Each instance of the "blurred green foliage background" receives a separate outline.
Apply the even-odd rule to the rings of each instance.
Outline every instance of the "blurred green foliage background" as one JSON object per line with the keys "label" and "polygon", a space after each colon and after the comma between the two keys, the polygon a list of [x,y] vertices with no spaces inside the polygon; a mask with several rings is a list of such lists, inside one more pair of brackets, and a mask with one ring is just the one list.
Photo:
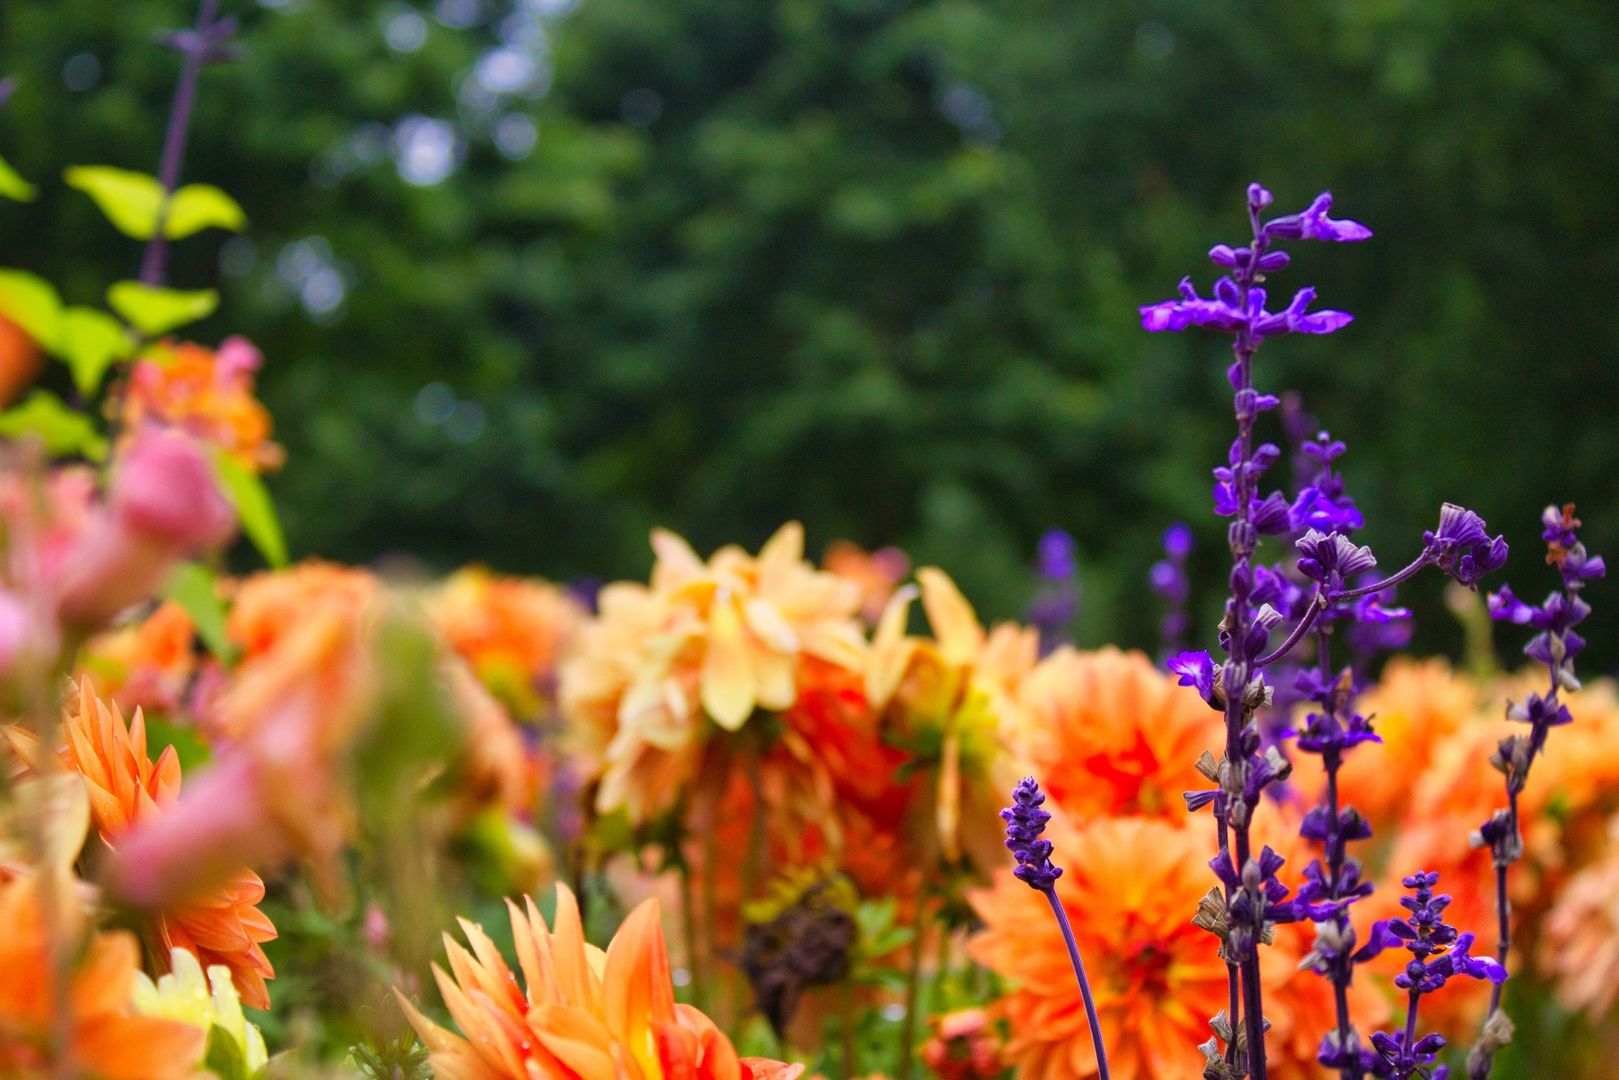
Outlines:
{"label": "blurred green foliage background", "polygon": [[[673,526],[703,551],[727,541],[756,546],[786,517],[804,519],[814,551],[839,535],[945,566],[987,615],[1019,614],[1036,537],[1057,525],[1079,538],[1085,583],[1080,641],[1153,645],[1157,610],[1143,580],[1164,525],[1185,518],[1198,530],[1199,627],[1211,633],[1223,580],[1223,524],[1211,515],[1207,489],[1232,429],[1223,344],[1213,335],[1147,336],[1134,315],[1189,273],[1206,289],[1209,245],[1243,237],[1242,187],[1262,179],[1289,211],[1330,186],[1340,213],[1371,224],[1378,237],[1361,246],[1300,245],[1277,290],[1310,284],[1358,321],[1330,339],[1273,340],[1260,355],[1261,385],[1301,390],[1306,408],[1351,446],[1344,468],[1386,566],[1410,559],[1447,498],[1477,509],[1515,544],[1507,578],[1530,597],[1543,585],[1536,516],[1547,501],[1577,501],[1593,551],[1619,552],[1615,298],[1619,298],[1619,7],[1583,0],[578,0],[446,0],[405,3],[231,0],[246,58],[206,72],[184,179],[219,183],[248,209],[247,242],[210,233],[177,245],[170,281],[186,288],[221,280],[226,302],[197,338],[245,332],[267,353],[262,385],[290,461],[271,481],[296,552],[356,561],[405,552],[438,569],[470,559],[559,578],[645,574],[649,526]],[[0,119],[0,152],[44,188],[39,205],[0,207],[0,261],[46,274],[75,302],[92,302],[140,258],[59,175],[71,163],[154,169],[179,57],[150,43],[154,27],[188,25],[195,8],[180,0],[11,0],[0,11],[0,70],[20,80]],[[1436,575],[1409,587],[1422,652],[1459,647]],[[1617,654],[1619,626],[1596,586],[1596,664]]]}

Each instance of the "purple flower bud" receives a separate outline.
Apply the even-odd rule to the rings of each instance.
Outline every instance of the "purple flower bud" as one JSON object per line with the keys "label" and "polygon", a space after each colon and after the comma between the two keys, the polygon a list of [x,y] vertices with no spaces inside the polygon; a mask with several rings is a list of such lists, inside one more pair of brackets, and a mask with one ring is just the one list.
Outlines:
{"label": "purple flower bud", "polygon": [[1296,546],[1301,555],[1298,564],[1299,573],[1334,590],[1341,588],[1345,579],[1376,566],[1376,559],[1369,547],[1355,545],[1346,537],[1339,533],[1325,534],[1312,530],[1297,541]]}
{"label": "purple flower bud", "polygon": [[1275,272],[1284,268],[1291,262],[1288,252],[1278,250],[1265,253],[1258,262],[1258,269],[1262,272]]}
{"label": "purple flower bud", "polygon": [[1038,575],[1050,581],[1065,581],[1074,577],[1076,570],[1075,559],[1077,544],[1073,537],[1061,529],[1051,528],[1044,533],[1039,542],[1037,552]]}
{"label": "purple flower bud", "polygon": [[1488,538],[1486,523],[1479,515],[1455,504],[1445,503],[1441,509],[1440,523],[1437,531],[1424,533],[1424,538],[1428,553],[1433,561],[1463,585],[1474,587],[1478,579],[1503,565],[1507,559],[1508,548],[1504,537]]}
{"label": "purple flower bud", "polygon": [[1208,256],[1213,263],[1224,268],[1235,268],[1238,264],[1238,258],[1232,248],[1224,244],[1219,244],[1210,249]]}
{"label": "purple flower bud", "polygon": [[1052,843],[1040,837],[1051,815],[1041,808],[1046,797],[1032,777],[1026,777],[1014,788],[1014,804],[999,813],[1007,824],[1005,845],[1013,854],[1018,864],[1013,873],[1021,880],[1040,891],[1050,891],[1063,870],[1051,863]]}
{"label": "purple flower bud", "polygon": [[1165,530],[1161,540],[1163,549],[1170,559],[1178,562],[1183,561],[1188,557],[1194,545],[1194,536],[1190,527],[1182,522],[1175,522]]}
{"label": "purple flower bud", "polygon": [[1273,194],[1257,183],[1250,183],[1247,192],[1248,207],[1252,210],[1257,211],[1269,206],[1274,200]]}

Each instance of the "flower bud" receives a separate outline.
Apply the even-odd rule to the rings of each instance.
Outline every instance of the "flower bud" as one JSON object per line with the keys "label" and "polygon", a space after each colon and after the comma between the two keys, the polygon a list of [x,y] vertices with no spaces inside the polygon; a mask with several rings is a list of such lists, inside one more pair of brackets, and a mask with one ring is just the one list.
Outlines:
{"label": "flower bud", "polygon": [[137,438],[115,475],[107,504],[98,511],[79,538],[64,567],[58,611],[64,622],[86,629],[102,625],[122,609],[150,595],[176,558],[224,541],[235,524],[235,512],[216,483],[211,466],[191,438],[173,430],[148,429]]}

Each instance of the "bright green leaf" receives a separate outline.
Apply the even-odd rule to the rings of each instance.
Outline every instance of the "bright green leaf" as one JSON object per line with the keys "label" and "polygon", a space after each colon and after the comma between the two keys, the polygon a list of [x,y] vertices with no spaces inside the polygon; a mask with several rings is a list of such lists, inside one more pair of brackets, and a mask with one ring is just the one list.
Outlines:
{"label": "bright green leaf", "polygon": [[36,197],[37,191],[36,187],[22,178],[4,159],[0,159],[0,194],[15,201],[24,202],[32,201]]}
{"label": "bright green leaf", "polygon": [[249,1080],[244,1049],[224,1027],[215,1022],[210,1029],[203,1066],[221,1080]]}
{"label": "bright green leaf", "polygon": [[235,231],[245,224],[245,215],[239,204],[222,190],[211,185],[191,184],[177,190],[170,198],[164,220],[163,234],[170,239],[184,238],[208,227],[217,227]]}
{"label": "bright green leaf", "polygon": [[87,397],[95,393],[106,371],[115,360],[130,354],[133,344],[127,331],[118,321],[105,313],[89,307],[75,306],[64,309],[60,322],[59,352],[70,368],[77,389]]}
{"label": "bright green leaf", "polygon": [[182,562],[174,567],[162,585],[161,596],[179,605],[191,619],[199,635],[214,655],[228,662],[237,651],[227,635],[225,610],[216,593],[214,574],[202,565],[191,562]]}
{"label": "bright green leaf", "polygon": [[48,282],[25,271],[10,269],[0,269],[0,313],[15,323],[43,346],[54,351],[60,333],[61,303],[56,289]]}
{"label": "bright green leaf", "polygon": [[283,532],[271,497],[259,476],[227,455],[220,452],[215,458],[216,464],[235,502],[242,530],[273,568],[284,567],[289,561]]}
{"label": "bright green leaf", "polygon": [[133,326],[149,337],[156,337],[176,328],[207,317],[218,307],[219,295],[214,289],[187,291],[151,287],[135,281],[120,281],[110,287],[107,294],[110,305]]}
{"label": "bright green leaf", "polygon": [[156,232],[166,193],[160,181],[150,175],[107,166],[70,166],[63,173],[67,184],[89,195],[115,227],[127,235],[137,239],[150,239]]}
{"label": "bright green leaf", "polygon": [[34,390],[22,404],[0,413],[0,436],[16,439],[31,434],[39,437],[52,455],[78,454],[95,461],[105,460],[108,445],[87,415],[69,408],[47,390]]}

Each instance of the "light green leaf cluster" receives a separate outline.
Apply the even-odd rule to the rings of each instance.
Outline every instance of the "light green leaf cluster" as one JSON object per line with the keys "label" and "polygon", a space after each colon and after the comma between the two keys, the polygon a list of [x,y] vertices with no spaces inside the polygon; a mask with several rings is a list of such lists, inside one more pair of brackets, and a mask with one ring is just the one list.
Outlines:
{"label": "light green leaf cluster", "polygon": [[107,441],[97,430],[87,414],[68,408],[58,397],[46,390],[34,390],[23,403],[0,413],[0,436],[16,439],[31,435],[39,438],[50,453],[58,456],[81,455],[97,463],[106,459],[108,448]]}
{"label": "light green leaf cluster", "polygon": [[140,332],[149,337],[156,337],[182,326],[207,317],[218,307],[219,295],[215,289],[179,290],[151,286],[135,281],[120,281],[110,287],[107,296],[110,306]]}
{"label": "light green leaf cluster", "polygon": [[43,348],[67,363],[80,394],[93,395],[110,364],[133,353],[135,343],[124,327],[109,315],[90,307],[64,305],[55,288],[43,279],[21,270],[0,269],[0,313],[18,325]]}
{"label": "light green leaf cluster", "polygon": [[107,166],[71,166],[64,171],[64,178],[68,185],[89,195],[116,228],[132,238],[146,240],[156,236],[160,230],[166,239],[182,239],[210,226],[236,231],[242,228],[247,218],[238,203],[219,188],[204,184],[189,184],[169,194],[158,179],[147,174]]}

